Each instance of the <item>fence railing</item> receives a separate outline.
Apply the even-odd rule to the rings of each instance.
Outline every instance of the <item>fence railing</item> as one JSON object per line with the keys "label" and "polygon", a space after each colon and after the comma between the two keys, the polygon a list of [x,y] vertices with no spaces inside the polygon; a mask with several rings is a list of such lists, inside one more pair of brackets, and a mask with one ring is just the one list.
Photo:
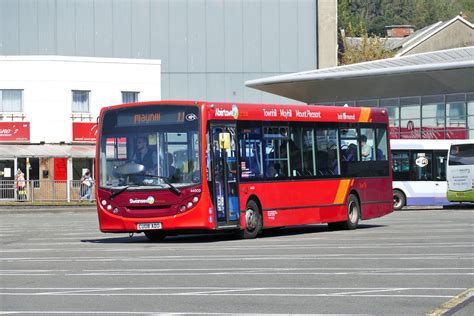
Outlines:
{"label": "fence railing", "polygon": [[[13,180],[0,180],[0,201],[10,201],[14,200],[21,201],[28,201],[32,202],[37,201],[66,201],[95,200],[95,190],[94,186],[88,188],[80,184],[80,180],[59,181],[57,180],[34,180],[24,181],[25,186],[22,188],[17,186],[17,181]],[[86,195],[90,192],[90,196]]]}

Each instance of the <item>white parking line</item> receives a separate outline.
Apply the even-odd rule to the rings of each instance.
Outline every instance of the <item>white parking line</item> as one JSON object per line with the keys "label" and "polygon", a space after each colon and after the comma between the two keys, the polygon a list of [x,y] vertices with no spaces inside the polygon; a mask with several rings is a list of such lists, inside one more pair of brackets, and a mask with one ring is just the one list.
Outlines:
{"label": "white parking line", "polygon": [[[21,288],[7,287],[0,288],[1,295],[16,296],[86,296],[90,295],[111,296],[185,296],[208,295],[231,296],[248,295],[248,293],[236,293],[239,292],[253,292],[252,295],[267,296],[349,296],[390,297],[394,296],[405,297],[452,297],[452,295],[440,295],[440,291],[457,293],[461,290],[465,290],[467,288],[448,288],[418,287],[420,288],[406,287],[389,288],[385,287],[378,288],[370,287],[366,288],[340,287],[257,287],[153,287],[99,287],[73,288],[55,287],[47,288],[41,287],[35,288],[25,287]],[[383,292],[412,292],[404,294],[379,294]],[[420,292],[433,292],[433,294],[417,294]]]}
{"label": "white parking line", "polygon": [[[109,315],[107,314],[116,315],[180,315],[243,315],[241,316],[249,315],[254,316],[256,313],[225,313],[217,312],[219,313],[201,312],[171,312],[157,311],[137,312],[109,311],[0,311],[0,315],[27,314],[67,314],[65,315],[73,314],[88,315],[86,314],[97,315]],[[258,315],[289,315],[287,314],[262,313],[259,312]],[[292,314],[293,316],[320,315],[324,314],[313,314]],[[365,314],[350,314],[353,316],[368,316]]]}
{"label": "white parking line", "polygon": [[[78,241],[78,242],[33,243],[15,243],[15,246],[22,245],[27,245],[31,247],[18,249],[1,249],[0,253],[12,251],[35,251],[39,249],[54,249],[58,251],[72,252],[83,251],[144,251],[143,245],[148,249],[154,249],[162,251],[213,251],[217,252],[242,250],[244,251],[253,250],[264,250],[287,249],[295,250],[298,249],[302,250],[309,249],[374,249],[379,248],[384,249],[389,248],[435,248],[444,247],[448,248],[457,247],[471,247],[473,243],[468,241],[456,242],[435,242],[426,243],[422,242],[412,243],[357,243],[357,245],[350,244],[341,244],[335,243],[320,245],[316,244],[299,244],[295,245],[287,244],[265,245],[257,244],[258,245],[226,246],[194,246],[182,245],[176,246],[165,243],[159,244],[135,242],[129,243],[126,248],[120,247],[110,249],[110,244],[106,248],[100,247],[100,243],[91,243]],[[32,248],[31,245],[40,246],[54,246],[75,245],[74,250],[70,247],[64,248],[53,248],[49,247],[39,248],[38,247]],[[357,239],[351,239],[351,242],[355,242]],[[128,238],[126,235],[120,238]],[[458,237],[465,239],[468,237]],[[90,247],[95,244],[94,248]]]}
{"label": "white parking line", "polygon": [[[125,296],[138,297],[157,296],[155,297],[166,296],[248,296],[248,293],[235,293],[235,290],[224,290],[214,293],[210,292],[194,293],[187,294],[185,293],[100,293],[96,292],[92,293],[83,292],[75,293],[60,293],[42,294],[20,293],[0,293],[0,295],[9,296],[90,296],[123,297]],[[403,298],[452,298],[454,295],[450,295],[408,294],[349,294],[345,295],[328,293],[319,294],[303,293],[296,294],[292,293],[252,293],[251,296],[272,297],[367,297],[392,298],[396,297]],[[238,290],[238,292],[241,292],[245,290]]]}
{"label": "white parking line", "polygon": [[426,254],[346,254],[324,255],[282,255],[226,256],[169,256],[145,257],[141,256],[121,257],[79,257],[75,258],[67,257],[12,257],[0,258],[0,262],[109,262],[113,261],[128,262],[134,262],[138,261],[145,262],[154,262],[203,261],[228,261],[237,262],[270,260],[275,261],[314,260],[338,260],[342,261],[361,260],[394,260],[398,261],[411,260],[419,260],[423,261],[434,260],[452,260],[461,261],[474,259],[474,253],[471,252],[467,253],[453,253],[425,255]]}

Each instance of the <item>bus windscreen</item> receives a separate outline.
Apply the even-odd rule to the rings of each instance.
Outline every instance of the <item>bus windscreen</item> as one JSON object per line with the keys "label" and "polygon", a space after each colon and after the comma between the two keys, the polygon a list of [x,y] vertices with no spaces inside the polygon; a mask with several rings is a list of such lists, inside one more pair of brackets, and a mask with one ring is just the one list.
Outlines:
{"label": "bus windscreen", "polygon": [[132,107],[110,110],[104,114],[99,142],[100,187],[107,188],[126,187],[135,188],[145,187],[166,188],[170,184],[174,187],[179,187],[196,184],[201,182],[200,168],[199,111],[198,107],[186,106],[177,108],[164,105],[151,105],[139,107]]}
{"label": "bus windscreen", "polygon": [[452,145],[449,158],[449,165],[474,165],[474,144],[461,144],[457,145]]}

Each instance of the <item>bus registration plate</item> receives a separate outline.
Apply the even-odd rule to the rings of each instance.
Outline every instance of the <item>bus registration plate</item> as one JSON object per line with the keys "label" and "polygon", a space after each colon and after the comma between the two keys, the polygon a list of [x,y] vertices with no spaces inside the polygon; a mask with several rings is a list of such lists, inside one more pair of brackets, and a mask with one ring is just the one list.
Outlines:
{"label": "bus registration plate", "polygon": [[162,223],[138,223],[137,226],[137,230],[146,230],[161,229],[162,227]]}

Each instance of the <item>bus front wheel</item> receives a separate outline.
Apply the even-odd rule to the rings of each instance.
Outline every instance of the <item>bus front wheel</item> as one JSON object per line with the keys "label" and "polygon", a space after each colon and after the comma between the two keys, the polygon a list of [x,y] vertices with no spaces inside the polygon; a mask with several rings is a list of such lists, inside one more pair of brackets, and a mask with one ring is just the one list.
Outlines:
{"label": "bus front wheel", "polygon": [[245,229],[240,231],[240,237],[246,239],[251,239],[256,238],[261,231],[263,226],[262,216],[260,212],[259,208],[256,202],[251,199],[247,204],[245,215],[246,225]]}
{"label": "bus front wheel", "polygon": [[399,190],[393,190],[393,204],[394,210],[401,210],[406,204],[406,199],[404,194]]}
{"label": "bus front wheel", "polygon": [[147,238],[151,241],[161,241],[165,239],[166,235],[163,231],[158,231],[155,230],[151,231],[145,231],[144,233]]}

